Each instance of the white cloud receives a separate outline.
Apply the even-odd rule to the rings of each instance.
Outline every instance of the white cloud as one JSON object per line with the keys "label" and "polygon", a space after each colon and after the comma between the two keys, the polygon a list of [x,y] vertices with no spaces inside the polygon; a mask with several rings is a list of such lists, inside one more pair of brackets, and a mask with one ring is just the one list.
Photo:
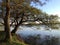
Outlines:
{"label": "white cloud", "polygon": [[60,18],[60,11],[56,11],[54,12],[48,14],[58,15]]}

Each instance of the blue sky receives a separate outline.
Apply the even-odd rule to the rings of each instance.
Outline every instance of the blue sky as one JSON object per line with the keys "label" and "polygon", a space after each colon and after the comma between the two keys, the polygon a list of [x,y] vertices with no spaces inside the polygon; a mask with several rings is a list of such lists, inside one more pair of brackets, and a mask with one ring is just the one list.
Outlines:
{"label": "blue sky", "polygon": [[[60,18],[60,0],[49,0],[46,5],[42,6],[37,5],[36,7],[40,9],[44,12],[48,13],[49,14],[54,14],[55,16],[55,14],[59,15]],[[1,1],[2,0],[0,0],[0,1]],[[44,0],[42,0],[42,1],[43,1]]]}
{"label": "blue sky", "polygon": [[55,14],[53,15],[57,14],[60,18],[60,0],[49,0],[49,2],[47,2],[47,4],[41,7],[42,6],[35,6],[37,7],[43,11],[49,14]]}

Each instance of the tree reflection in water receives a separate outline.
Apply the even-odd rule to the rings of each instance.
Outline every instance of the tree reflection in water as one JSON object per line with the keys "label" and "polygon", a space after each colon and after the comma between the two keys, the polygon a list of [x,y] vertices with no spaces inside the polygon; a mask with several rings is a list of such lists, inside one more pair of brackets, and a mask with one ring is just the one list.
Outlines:
{"label": "tree reflection in water", "polygon": [[32,45],[59,45],[59,38],[55,37],[51,37],[48,35],[47,35],[43,38],[41,38],[40,34],[34,36],[30,35],[26,38],[24,38],[24,41],[29,44]]}

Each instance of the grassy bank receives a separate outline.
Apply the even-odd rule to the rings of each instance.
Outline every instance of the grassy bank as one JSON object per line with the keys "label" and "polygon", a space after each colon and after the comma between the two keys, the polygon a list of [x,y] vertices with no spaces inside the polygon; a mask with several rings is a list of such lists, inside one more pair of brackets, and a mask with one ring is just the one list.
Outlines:
{"label": "grassy bank", "polygon": [[10,42],[6,42],[2,41],[5,37],[5,32],[1,31],[0,32],[0,45],[28,45],[23,42],[19,41],[17,35],[15,35],[12,37],[12,41]]}

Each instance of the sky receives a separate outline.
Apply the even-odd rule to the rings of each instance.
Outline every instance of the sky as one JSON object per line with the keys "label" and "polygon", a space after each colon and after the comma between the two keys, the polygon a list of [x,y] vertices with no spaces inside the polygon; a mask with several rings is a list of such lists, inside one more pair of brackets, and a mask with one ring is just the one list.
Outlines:
{"label": "sky", "polygon": [[[55,14],[53,15],[57,14],[60,18],[60,0],[49,0],[45,5],[41,6],[37,5],[36,7],[40,9],[44,12],[48,13],[49,14]],[[1,1],[2,0],[0,0],[0,1]],[[42,1],[43,1],[44,0],[42,0]]]}
{"label": "sky", "polygon": [[50,1],[45,4],[47,5],[42,6],[38,6],[40,5],[36,6],[37,7],[43,11],[49,14],[53,14],[56,15],[57,14],[60,18],[60,0],[48,0]]}

